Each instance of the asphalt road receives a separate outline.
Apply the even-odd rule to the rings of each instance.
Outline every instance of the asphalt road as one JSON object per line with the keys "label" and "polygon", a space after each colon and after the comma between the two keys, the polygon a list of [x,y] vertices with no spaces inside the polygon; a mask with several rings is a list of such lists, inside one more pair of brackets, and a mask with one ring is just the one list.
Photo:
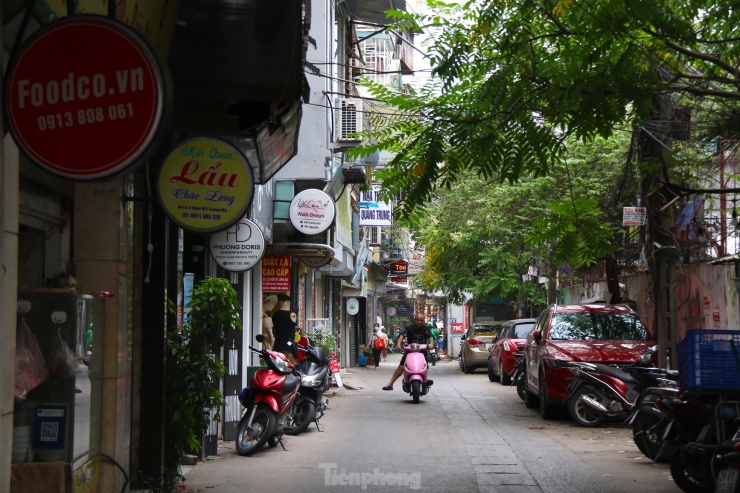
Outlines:
{"label": "asphalt road", "polygon": [[620,426],[586,429],[574,424],[566,415],[554,421],[543,421],[537,412],[526,408],[514,388],[490,382],[483,368],[468,376],[460,372],[456,362],[442,362],[431,368],[430,376],[435,382],[430,393],[415,404],[401,391],[400,380],[391,393],[382,390],[401,357],[392,354],[379,368],[352,368],[341,371],[346,386],[336,392],[322,421],[323,433],[312,427],[301,436],[287,437],[285,448],[265,448],[251,457],[239,457],[234,450],[234,442],[221,442],[217,456],[185,469],[185,492],[267,492],[383,491],[538,493],[615,493],[641,491],[656,493],[681,492],[672,482],[667,464],[655,464],[641,455],[632,441],[630,429]]}

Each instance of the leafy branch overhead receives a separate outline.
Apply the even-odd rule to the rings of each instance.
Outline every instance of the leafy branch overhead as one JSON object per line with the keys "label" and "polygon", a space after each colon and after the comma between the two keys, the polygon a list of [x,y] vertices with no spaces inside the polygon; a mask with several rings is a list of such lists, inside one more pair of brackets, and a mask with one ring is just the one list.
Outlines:
{"label": "leafy branch overhead", "polygon": [[432,14],[417,15],[395,11],[390,13],[400,21],[412,20],[434,40],[427,51],[435,80],[416,94],[404,95],[368,82],[372,96],[410,116],[388,127],[371,131],[373,143],[351,151],[355,157],[386,149],[397,155],[378,175],[390,195],[405,192],[404,215],[431,198],[437,188],[450,188],[465,170],[471,170],[480,178],[502,183],[549,174],[564,157],[564,140],[569,135],[581,140],[610,136],[619,128],[645,124],[657,93],[672,93],[713,103],[713,120],[701,125],[707,137],[734,131],[736,126],[740,80],[738,66],[740,13],[727,3],[704,0],[606,0],[597,2],[551,1],[478,0],[461,5],[430,1]]}

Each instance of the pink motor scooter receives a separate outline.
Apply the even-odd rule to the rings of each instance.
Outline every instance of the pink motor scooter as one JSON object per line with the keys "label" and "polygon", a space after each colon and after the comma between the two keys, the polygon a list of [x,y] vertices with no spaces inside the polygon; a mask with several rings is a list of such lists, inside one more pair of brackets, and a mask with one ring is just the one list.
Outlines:
{"label": "pink motor scooter", "polygon": [[418,403],[421,395],[427,394],[429,389],[432,385],[433,381],[427,378],[428,366],[424,353],[427,348],[426,344],[411,343],[413,344],[403,344],[404,351],[407,353],[403,370],[403,380],[402,387],[403,391],[411,394],[414,403]]}

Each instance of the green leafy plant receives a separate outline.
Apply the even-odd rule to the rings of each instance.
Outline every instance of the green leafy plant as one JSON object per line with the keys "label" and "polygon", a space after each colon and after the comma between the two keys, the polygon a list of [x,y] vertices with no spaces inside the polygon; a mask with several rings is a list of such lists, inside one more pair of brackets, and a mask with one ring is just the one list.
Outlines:
{"label": "green leafy plant", "polygon": [[[226,375],[226,368],[218,355],[227,338],[233,331],[242,329],[240,315],[241,309],[236,292],[227,279],[219,278],[207,278],[194,286],[191,299],[185,307],[186,318],[181,328],[176,326],[168,328],[166,347],[166,414],[168,418],[166,424],[165,466],[161,483],[166,486],[161,491],[169,491],[179,477],[180,463],[185,454],[201,450],[197,434],[207,428],[211,419],[220,420],[219,408],[226,403],[217,383]],[[173,313],[174,305],[170,299],[170,309]]]}
{"label": "green leafy plant", "polygon": [[336,352],[336,341],[335,337],[328,328],[321,327],[314,330],[316,331],[312,334],[311,333],[311,338],[316,346],[321,347],[329,357]]}

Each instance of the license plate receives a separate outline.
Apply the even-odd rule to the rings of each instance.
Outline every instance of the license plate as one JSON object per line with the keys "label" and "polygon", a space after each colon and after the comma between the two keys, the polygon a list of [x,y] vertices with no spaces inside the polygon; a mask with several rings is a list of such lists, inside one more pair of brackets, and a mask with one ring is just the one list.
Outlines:
{"label": "license plate", "polygon": [[738,469],[727,469],[720,471],[720,473],[715,486],[714,493],[733,493],[737,491],[736,488],[738,485]]}

